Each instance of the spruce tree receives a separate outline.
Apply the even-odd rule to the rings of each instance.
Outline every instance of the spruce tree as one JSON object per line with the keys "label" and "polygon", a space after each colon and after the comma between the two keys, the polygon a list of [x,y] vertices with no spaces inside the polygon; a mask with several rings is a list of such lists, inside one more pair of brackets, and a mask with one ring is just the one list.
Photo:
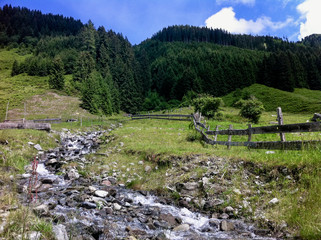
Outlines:
{"label": "spruce tree", "polygon": [[13,63],[11,74],[11,76],[14,76],[19,74],[20,72],[18,71],[20,71],[18,62],[16,59]]}
{"label": "spruce tree", "polygon": [[52,65],[50,72],[49,81],[49,87],[55,89],[62,90],[64,87],[64,68],[62,60],[58,57],[53,60]]}

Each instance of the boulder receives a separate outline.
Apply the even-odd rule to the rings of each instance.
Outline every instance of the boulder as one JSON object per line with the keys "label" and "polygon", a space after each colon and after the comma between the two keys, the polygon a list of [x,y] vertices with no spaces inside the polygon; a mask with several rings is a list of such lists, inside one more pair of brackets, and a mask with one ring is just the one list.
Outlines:
{"label": "boulder", "polygon": [[77,170],[75,169],[71,169],[67,174],[67,175],[70,180],[74,180],[79,178],[80,176]]}
{"label": "boulder", "polygon": [[190,228],[191,227],[187,224],[182,224],[178,226],[173,229],[173,231],[188,231]]}
{"label": "boulder", "polygon": [[113,206],[114,210],[118,211],[121,210],[122,207],[117,203],[114,203]]}
{"label": "boulder", "polygon": [[66,229],[66,227],[64,225],[61,224],[53,226],[53,232],[55,236],[56,240],[69,240],[68,235]]}
{"label": "boulder", "polygon": [[34,208],[33,209],[34,213],[39,216],[44,216],[48,214],[49,213],[49,209],[48,205],[44,204],[38,206]]}
{"label": "boulder", "polygon": [[94,193],[95,196],[103,198],[107,197],[108,193],[107,191],[100,190],[96,190]]}
{"label": "boulder", "polygon": [[33,146],[35,147],[34,148],[39,151],[42,151],[42,147],[38,144],[37,144]]}
{"label": "boulder", "polygon": [[28,239],[31,240],[40,240],[42,235],[40,232],[33,231],[28,234]]}
{"label": "boulder", "polygon": [[234,224],[231,222],[229,222],[225,220],[224,219],[221,223],[221,230],[224,231],[230,231],[234,230]]}

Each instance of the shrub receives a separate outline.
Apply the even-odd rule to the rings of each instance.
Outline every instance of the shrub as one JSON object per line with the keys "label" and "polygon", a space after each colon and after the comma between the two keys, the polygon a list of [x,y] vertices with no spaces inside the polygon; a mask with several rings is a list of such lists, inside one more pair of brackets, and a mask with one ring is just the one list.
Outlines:
{"label": "shrub", "polygon": [[258,123],[260,117],[264,109],[263,103],[256,99],[256,98],[252,98],[248,100],[244,100],[243,105],[240,111],[240,115],[243,117],[248,118],[251,122],[256,123]]}
{"label": "shrub", "polygon": [[202,115],[209,118],[213,118],[219,109],[219,107],[223,104],[223,100],[220,98],[215,98],[211,96],[203,96],[196,99],[194,99],[193,104],[195,112],[199,111]]}

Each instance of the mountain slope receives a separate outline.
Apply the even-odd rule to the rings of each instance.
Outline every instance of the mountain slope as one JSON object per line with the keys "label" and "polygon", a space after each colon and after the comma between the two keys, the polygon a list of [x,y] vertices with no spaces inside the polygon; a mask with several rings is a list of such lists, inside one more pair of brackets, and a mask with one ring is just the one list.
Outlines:
{"label": "mountain slope", "polygon": [[321,91],[312,90],[306,89],[295,89],[294,92],[288,92],[276,89],[262,85],[258,84],[254,84],[249,87],[242,89],[241,92],[236,93],[235,91],[222,98],[227,106],[232,106],[234,102],[238,100],[242,95],[253,95],[261,101],[263,102],[266,111],[275,111],[277,107],[281,107],[284,112],[299,113],[303,112],[312,113],[317,112],[321,112]]}

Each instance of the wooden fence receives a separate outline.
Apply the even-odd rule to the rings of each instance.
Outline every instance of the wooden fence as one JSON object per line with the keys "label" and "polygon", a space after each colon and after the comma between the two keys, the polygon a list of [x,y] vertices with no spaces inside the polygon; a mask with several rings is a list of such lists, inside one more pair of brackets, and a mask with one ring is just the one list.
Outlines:
{"label": "wooden fence", "polygon": [[3,129],[32,129],[50,131],[51,129],[51,124],[47,123],[35,123],[30,121],[26,121],[22,123],[16,122],[8,122],[0,123],[0,130]]}
{"label": "wooden fence", "polygon": [[147,119],[161,119],[166,120],[183,121],[191,121],[192,117],[193,117],[192,115],[188,115],[172,114],[163,114],[159,115],[151,114],[142,114],[138,115],[132,115],[132,120]]}
{"label": "wooden fence", "polygon": [[[229,126],[229,129],[225,130],[219,130],[219,126],[216,126],[216,130],[209,130],[209,126],[200,122],[197,115],[193,115],[193,120],[195,128],[198,132],[200,132],[205,142],[212,145],[225,145],[229,148],[232,146],[246,146],[250,148],[259,149],[272,149],[295,150],[299,150],[306,147],[312,147],[321,146],[321,141],[317,140],[305,141],[286,141],[283,133],[308,132],[317,132],[321,131],[321,123],[319,122],[302,123],[294,124],[279,125],[258,127],[253,127],[250,123],[247,129],[233,129],[232,125]],[[257,134],[271,134],[273,133],[280,134],[281,140],[279,141],[253,142],[251,141],[252,135]],[[231,137],[236,135],[241,136],[248,136],[248,141],[244,142],[233,142]],[[217,141],[217,135],[228,135],[228,141]],[[209,136],[214,136],[212,140]]]}
{"label": "wooden fence", "polygon": [[47,118],[45,119],[38,119],[32,120],[33,122],[38,123],[61,123],[62,121],[62,119],[60,118],[50,118],[52,119]]}

